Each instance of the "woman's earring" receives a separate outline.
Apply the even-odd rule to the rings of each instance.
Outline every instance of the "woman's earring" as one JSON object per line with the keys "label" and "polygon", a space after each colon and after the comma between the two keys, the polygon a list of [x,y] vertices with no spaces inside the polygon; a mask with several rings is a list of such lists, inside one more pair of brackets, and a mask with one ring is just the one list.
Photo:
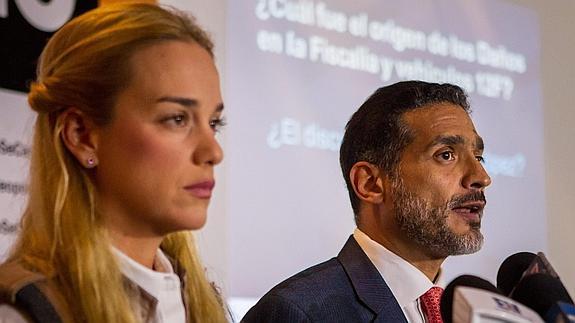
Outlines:
{"label": "woman's earring", "polygon": [[87,160],[87,164],[86,168],[92,168],[96,166],[96,162],[94,157],[89,157]]}

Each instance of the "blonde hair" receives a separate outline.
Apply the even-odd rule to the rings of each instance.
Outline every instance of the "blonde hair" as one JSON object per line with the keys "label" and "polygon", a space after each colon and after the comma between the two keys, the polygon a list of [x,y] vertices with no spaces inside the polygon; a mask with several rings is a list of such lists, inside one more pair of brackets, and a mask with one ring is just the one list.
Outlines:
{"label": "blonde hair", "polygon": [[[50,39],[40,58],[37,81],[32,83],[28,99],[30,105],[38,114],[35,126],[30,172],[29,200],[23,215],[21,233],[9,259],[20,259],[26,265],[54,279],[67,300],[73,315],[80,321],[95,322],[136,322],[118,265],[110,249],[109,239],[96,206],[95,188],[87,172],[67,149],[61,139],[62,126],[60,115],[67,108],[75,106],[101,126],[113,119],[113,106],[117,95],[130,80],[129,59],[139,48],[167,40],[177,40],[195,42],[212,54],[212,44],[208,37],[191,18],[181,13],[169,11],[152,4],[125,3],[104,6],[89,12],[69,22]],[[191,232],[178,232],[166,236],[161,245],[162,250],[186,270],[186,295],[189,302],[187,310],[193,322],[225,322],[226,318],[224,307],[218,294],[207,279],[197,253]]]}

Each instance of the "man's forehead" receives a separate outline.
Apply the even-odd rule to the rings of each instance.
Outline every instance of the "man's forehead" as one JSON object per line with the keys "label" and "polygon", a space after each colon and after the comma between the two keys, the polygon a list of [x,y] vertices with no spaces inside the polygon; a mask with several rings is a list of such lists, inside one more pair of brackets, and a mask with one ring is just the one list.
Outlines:
{"label": "man's forehead", "polygon": [[457,118],[465,118],[470,119],[468,112],[462,107],[458,105],[448,102],[440,102],[426,105],[407,111],[403,115],[403,119],[407,121],[415,121],[421,119],[430,121],[430,119]]}
{"label": "man's forehead", "polygon": [[415,137],[415,141],[423,141],[422,143],[426,145],[445,144],[470,144],[479,148],[483,148],[483,141],[476,131],[473,123],[468,113],[461,107],[457,105],[449,103],[439,103],[409,111],[404,114],[403,119]]}

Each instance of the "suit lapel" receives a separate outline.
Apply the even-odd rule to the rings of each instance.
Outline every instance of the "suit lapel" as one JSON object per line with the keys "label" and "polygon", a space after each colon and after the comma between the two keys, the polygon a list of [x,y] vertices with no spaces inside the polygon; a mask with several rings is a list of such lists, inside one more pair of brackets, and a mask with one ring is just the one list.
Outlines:
{"label": "suit lapel", "polygon": [[391,291],[375,267],[353,237],[351,235],[337,257],[347,274],[360,301],[372,311],[376,314],[374,322],[407,322],[400,307]]}

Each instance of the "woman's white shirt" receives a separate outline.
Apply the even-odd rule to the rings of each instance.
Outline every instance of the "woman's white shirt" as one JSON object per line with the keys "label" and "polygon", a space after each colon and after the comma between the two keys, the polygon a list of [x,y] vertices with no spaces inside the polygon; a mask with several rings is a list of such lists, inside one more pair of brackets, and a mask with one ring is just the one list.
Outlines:
{"label": "woman's white shirt", "polygon": [[112,248],[119,262],[120,269],[124,276],[139,286],[158,301],[156,309],[156,318],[155,322],[159,323],[172,322],[186,322],[186,316],[185,309],[182,297],[181,284],[179,277],[175,274],[171,263],[159,248],[157,252],[155,262],[163,271],[155,271],[140,264],[123,253],[116,248]]}
{"label": "woman's white shirt", "polygon": [[[181,286],[181,282],[178,276],[174,272],[172,265],[162,251],[158,249],[155,262],[163,269],[163,272],[154,271],[138,263],[124,254],[116,248],[112,248],[114,253],[119,261],[120,269],[124,276],[139,286],[158,301],[155,316],[155,323],[178,322],[185,322],[186,318],[185,309],[182,297]],[[7,304],[0,304],[0,323],[27,323],[26,318],[12,306]]]}

